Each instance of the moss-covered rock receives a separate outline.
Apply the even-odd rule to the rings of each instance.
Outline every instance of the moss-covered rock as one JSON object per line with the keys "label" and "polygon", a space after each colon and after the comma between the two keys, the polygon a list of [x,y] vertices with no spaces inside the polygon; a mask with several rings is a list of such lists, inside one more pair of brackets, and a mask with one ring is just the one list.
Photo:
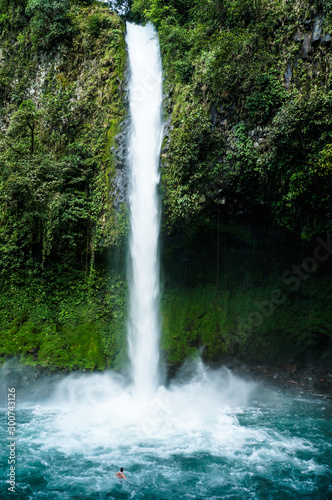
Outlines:
{"label": "moss-covered rock", "polygon": [[[320,239],[310,244],[304,244],[266,226],[262,220],[256,220],[255,228],[240,217],[229,228],[222,226],[208,230],[202,228],[195,236],[170,236],[163,257],[165,279],[162,300],[162,310],[163,328],[162,345],[171,370],[176,369],[188,358],[200,354],[205,361],[211,362],[220,361],[232,356],[248,363],[282,363],[293,358],[302,363],[310,360],[325,364],[331,359],[332,347],[331,313],[329,305],[332,293],[331,283],[332,257]],[[321,260],[315,258],[318,254],[325,259]]]}
{"label": "moss-covered rock", "polygon": [[325,188],[331,184],[331,170],[328,160],[319,171],[315,167],[331,142],[332,126],[331,119],[331,5],[329,0],[319,2],[303,0],[288,2],[277,0],[184,1],[134,0],[133,11],[158,25],[165,71],[165,92],[169,97],[167,104],[170,123],[163,159],[163,193],[166,227],[178,229],[215,220],[218,205],[221,218],[226,219],[240,211],[252,211],[263,204],[272,222],[286,228],[305,239],[310,239],[319,234],[331,231],[331,197]]}
{"label": "moss-covered rock", "polygon": [[[23,362],[56,368],[102,369],[111,364],[122,347],[126,289],[122,276],[124,266],[122,254],[127,230],[127,213],[125,203],[117,203],[113,185],[119,167],[114,157],[125,116],[124,79],[126,65],[125,24],[105,3],[92,1],[32,2],[2,0],[0,4],[0,48],[1,52],[0,77],[0,248],[1,284],[0,298],[1,358],[21,354]],[[112,255],[115,259],[111,278],[107,273]]]}

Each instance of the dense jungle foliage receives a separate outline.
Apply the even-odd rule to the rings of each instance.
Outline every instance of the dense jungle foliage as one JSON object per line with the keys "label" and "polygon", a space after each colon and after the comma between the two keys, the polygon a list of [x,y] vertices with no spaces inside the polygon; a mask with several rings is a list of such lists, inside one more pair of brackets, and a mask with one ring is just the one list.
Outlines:
{"label": "dense jungle foliage", "polygon": [[289,358],[329,358],[331,354],[331,315],[328,304],[331,299],[330,262],[321,264],[312,276],[304,278],[295,293],[287,285],[287,270],[312,255],[317,245],[315,237],[331,233],[332,139],[332,50],[331,1],[274,0],[134,0],[130,16],[137,22],[152,21],[158,28],[165,75],[166,110],[167,128],[162,157],[162,192],[164,208],[164,230],[179,237],[170,237],[165,255],[165,276],[173,276],[166,288],[164,307],[164,347],[173,363],[180,363],[186,356],[197,355],[201,346],[204,359],[219,359],[224,354],[235,354],[247,360],[276,362]]}
{"label": "dense jungle foliage", "polygon": [[[23,362],[62,369],[98,369],[123,366],[126,360],[126,300],[125,255],[128,220],[125,199],[126,183],[123,165],[123,148],[126,107],[124,82],[126,67],[124,19],[154,23],[158,29],[164,68],[166,133],[162,153],[163,250],[162,345],[167,365],[176,369],[186,357],[202,355],[204,359],[216,361],[229,354],[254,362],[275,362],[293,358],[328,359],[331,353],[331,259],[308,271],[294,290],[287,271],[314,255],[319,234],[326,242],[331,226],[332,131],[331,48],[332,35],[331,0],[115,0],[103,3],[91,0],[0,0],[0,319],[2,360],[20,353]],[[123,20],[111,10],[116,8]]]}
{"label": "dense jungle foliage", "polygon": [[277,0],[168,0],[134,0],[132,10],[139,19],[152,21],[158,28],[166,77],[166,90],[169,95],[169,105],[172,115],[169,137],[170,142],[164,162],[165,203],[167,212],[167,225],[176,226],[181,222],[191,224],[207,217],[212,218],[218,204],[224,213],[242,210],[253,211],[263,206],[274,222],[308,239],[331,230],[332,132],[331,53],[330,49],[332,26],[331,1]]}
{"label": "dense jungle foliage", "polygon": [[[0,0],[0,173],[0,224],[1,306],[2,351],[8,354],[21,353],[41,364],[84,368],[105,367],[108,352],[114,356],[116,339],[112,331],[116,316],[121,314],[124,291],[122,269],[114,270],[112,277],[106,278],[110,247],[115,255],[126,233],[126,209],[116,212],[113,207],[115,196],[112,185],[115,172],[115,160],[111,153],[124,116],[123,96],[126,61],[123,21],[104,4],[92,1],[18,0]],[[106,282],[109,290],[100,299],[100,286],[105,290]],[[112,293],[119,287],[123,290],[118,294]],[[104,268],[97,265],[104,261]]]}

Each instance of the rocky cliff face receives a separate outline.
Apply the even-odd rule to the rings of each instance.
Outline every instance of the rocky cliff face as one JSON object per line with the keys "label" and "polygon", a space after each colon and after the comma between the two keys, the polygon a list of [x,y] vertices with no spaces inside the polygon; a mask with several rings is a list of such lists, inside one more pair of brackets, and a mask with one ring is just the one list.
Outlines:
{"label": "rocky cliff face", "polygon": [[165,290],[163,300],[164,346],[172,366],[177,366],[185,357],[201,355],[207,360],[218,360],[229,353],[251,362],[281,362],[288,359],[327,359],[331,350],[330,313],[326,312],[326,296],[332,296],[329,281],[331,266],[329,257],[303,280],[299,276],[300,286],[292,291],[287,280],[311,258],[318,244],[316,238],[331,231],[331,143],[332,134],[331,53],[331,17],[328,2],[244,1],[185,2],[135,1],[133,10],[158,25],[164,61],[167,127],[162,158],[164,229],[169,234],[164,254]]}
{"label": "rocky cliff face", "polygon": [[[124,35],[125,25],[118,16],[108,10],[106,5],[79,6],[75,3],[66,7],[54,6],[48,12],[46,4],[36,2],[35,8],[13,8],[13,20],[8,20],[8,27],[5,23],[1,39],[1,55],[0,78],[1,83],[0,106],[1,110],[0,121],[3,161],[22,160],[26,162],[33,161],[26,153],[28,139],[29,119],[23,116],[20,106],[29,100],[34,109],[34,153],[42,157],[48,155],[55,159],[73,159],[73,155],[81,156],[82,168],[89,179],[89,203],[94,214],[91,219],[85,216],[89,242],[82,242],[88,249],[88,261],[99,246],[106,248],[119,238],[120,229],[116,227],[116,215],[114,210],[110,187],[116,174],[117,165],[114,156],[115,138],[119,132],[124,116],[124,77],[126,61]],[[44,205],[40,207],[50,214],[54,201],[59,194],[55,190],[44,197]],[[50,224],[46,220],[42,225],[41,239],[47,239]],[[47,41],[49,31],[55,35]],[[43,253],[43,244],[41,240],[39,251]],[[38,26],[41,20],[49,25]],[[57,251],[55,241],[51,248]],[[17,119],[22,121],[15,125]]]}
{"label": "rocky cliff face", "polygon": [[185,226],[187,222],[200,224],[203,219],[215,220],[217,206],[225,217],[240,211],[259,209],[263,206],[271,221],[307,239],[331,229],[331,199],[324,186],[331,181],[331,158],[330,154],[331,132],[331,20],[328,2],[308,2],[303,0],[295,2],[265,1],[215,1],[206,5],[201,2],[186,5],[186,11],[170,1],[163,6],[156,0],[145,2],[137,0],[133,8],[158,25],[165,65],[165,89],[169,97],[168,112],[172,116],[167,146],[164,152],[164,197],[168,225],[175,227]]}
{"label": "rocky cliff face", "polygon": [[[123,187],[123,156],[119,148],[125,113],[124,85],[126,58],[123,21],[103,3],[84,1],[48,1],[2,0],[0,4],[0,225],[0,244],[1,288],[0,299],[2,339],[0,345],[2,358],[20,354],[28,363],[61,368],[102,368],[117,355],[117,341],[125,312],[125,285],[121,276],[124,266],[120,255],[127,226]],[[111,274],[104,273],[111,255],[115,256],[115,264]]]}
{"label": "rocky cliff face", "polygon": [[[244,0],[187,1],[135,0],[131,15],[152,20],[158,26],[165,70],[165,105],[166,135],[162,151],[163,255],[164,286],[162,295],[163,349],[172,370],[179,366],[184,359],[201,355],[210,362],[232,355],[251,362],[283,362],[290,359],[323,361],[331,358],[331,257],[312,267],[319,235],[326,241],[331,225],[332,118],[331,73],[331,18],[328,2]],[[26,0],[0,0],[1,24],[0,57],[0,209],[1,291],[0,295],[1,357],[20,355],[25,362],[62,369],[120,367],[125,359],[126,284],[124,277],[124,240],[127,233],[125,151],[126,131],[124,89],[125,60],[124,23],[104,5],[93,2],[71,2],[36,1],[28,7]]]}

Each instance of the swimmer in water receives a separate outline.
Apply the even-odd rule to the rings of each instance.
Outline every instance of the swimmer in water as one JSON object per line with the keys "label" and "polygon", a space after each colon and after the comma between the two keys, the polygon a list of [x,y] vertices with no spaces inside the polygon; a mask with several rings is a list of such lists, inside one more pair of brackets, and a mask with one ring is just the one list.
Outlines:
{"label": "swimmer in water", "polygon": [[123,467],[121,467],[119,472],[117,472],[115,476],[121,479],[127,479],[124,473],[123,472],[124,468],[123,470]]}

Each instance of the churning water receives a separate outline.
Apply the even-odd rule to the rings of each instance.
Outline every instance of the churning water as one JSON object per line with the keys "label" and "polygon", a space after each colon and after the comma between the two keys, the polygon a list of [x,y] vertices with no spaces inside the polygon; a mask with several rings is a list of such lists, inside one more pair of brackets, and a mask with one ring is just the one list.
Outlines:
{"label": "churning water", "polygon": [[[198,361],[192,370],[183,374],[167,388],[161,386],[150,401],[137,403],[122,377],[111,373],[68,376],[56,384],[50,396],[44,399],[35,395],[30,401],[24,398],[33,388],[17,390],[17,435],[16,494],[7,493],[8,482],[0,484],[0,498],[39,499],[92,499],[140,499],[144,500],[217,499],[271,499],[275,500],[304,499],[326,500],[332,498],[331,477],[331,402],[317,397],[285,393],[240,379],[224,368],[216,372],[207,371]],[[1,407],[1,439],[6,444],[8,435],[6,408]],[[8,472],[8,449],[4,445],[1,450],[1,462],[3,478]],[[120,466],[124,467],[128,480],[123,482],[114,476]],[[37,395],[52,381],[50,377],[38,390]]]}
{"label": "churning water", "polygon": [[143,27],[127,23],[127,40],[130,68],[129,96],[131,119],[131,126],[129,140],[130,191],[129,195],[131,227],[130,250],[131,263],[129,275],[130,291],[129,344],[129,354],[131,362],[134,391],[137,397],[150,398],[158,386],[159,342],[159,271],[158,244],[160,220],[157,189],[159,182],[159,161],[163,130],[161,117],[162,95],[162,73],[159,46],[155,31],[151,24]]}
{"label": "churning water", "polygon": [[[6,401],[8,388],[16,387],[17,437],[15,451],[15,494],[8,491],[9,466],[8,461],[10,456],[7,406],[1,403],[0,430],[3,446],[0,453],[3,480],[0,486],[0,498],[63,500],[128,499],[138,500],[223,499],[241,500],[246,499],[332,499],[331,476],[331,402],[322,398],[285,393],[240,379],[227,370],[209,371],[198,361],[189,363],[168,388],[160,385],[158,372],[159,354],[159,319],[158,306],[159,284],[158,253],[159,215],[157,188],[159,180],[158,163],[162,134],[161,111],[161,73],[159,49],[153,28],[128,25],[127,39],[131,69],[130,94],[131,125],[129,162],[131,171],[130,202],[132,229],[130,247],[131,252],[129,341],[132,376],[131,381],[111,372],[91,375],[74,374],[55,382],[51,376],[38,385],[14,384],[14,373],[4,367],[0,373],[1,402]],[[115,474],[123,465],[128,481],[116,479]]]}

